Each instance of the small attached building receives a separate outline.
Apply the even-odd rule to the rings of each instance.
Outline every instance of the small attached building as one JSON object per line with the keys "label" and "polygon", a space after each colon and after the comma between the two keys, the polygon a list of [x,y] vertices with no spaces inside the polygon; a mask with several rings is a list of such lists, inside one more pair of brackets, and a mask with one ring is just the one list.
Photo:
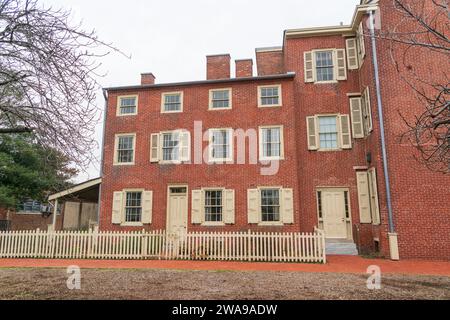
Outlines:
{"label": "small attached building", "polygon": [[[102,180],[101,178],[96,178],[74,186],[70,188],[51,195],[48,198],[49,202],[53,203],[53,215],[52,224],[49,225],[49,229],[56,230],[88,230],[88,229],[98,225],[98,208],[100,188]],[[59,205],[63,208],[61,217],[62,221],[61,223],[57,223],[56,209]]]}

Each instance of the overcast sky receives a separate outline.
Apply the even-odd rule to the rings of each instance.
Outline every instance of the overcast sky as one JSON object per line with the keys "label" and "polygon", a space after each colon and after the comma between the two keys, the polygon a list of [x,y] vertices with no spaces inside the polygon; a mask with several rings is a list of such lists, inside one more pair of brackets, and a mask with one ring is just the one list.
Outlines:
{"label": "overcast sky", "polygon": [[[74,22],[82,21],[84,29],[95,29],[102,40],[109,42],[132,57],[129,59],[119,54],[111,54],[102,60],[102,70],[108,74],[99,81],[105,87],[111,86],[139,84],[141,72],[153,72],[158,83],[198,80],[206,79],[206,54],[230,53],[232,59],[255,58],[255,47],[282,46],[282,37],[284,29],[334,25],[349,24],[356,6],[360,0],[270,0],[229,0],[225,1],[205,0],[194,0],[190,1],[172,0],[157,1],[149,0],[41,0],[45,5],[72,10]],[[99,176],[99,165],[95,164],[77,178],[78,182]],[[102,124],[97,127],[98,143],[101,147]],[[98,104],[103,104],[100,91]],[[99,156],[100,150],[92,150]]]}

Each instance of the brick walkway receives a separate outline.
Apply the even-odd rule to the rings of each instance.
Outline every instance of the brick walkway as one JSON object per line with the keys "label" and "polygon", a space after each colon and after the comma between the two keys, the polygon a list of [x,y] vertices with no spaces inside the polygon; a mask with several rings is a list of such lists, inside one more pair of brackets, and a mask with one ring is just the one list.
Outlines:
{"label": "brick walkway", "polygon": [[382,273],[408,274],[423,275],[437,275],[450,276],[450,262],[436,261],[408,260],[394,261],[379,259],[367,259],[357,256],[336,256],[327,256],[327,264],[281,263],[247,262],[194,261],[141,260],[80,260],[40,259],[0,259],[0,268],[11,267],[66,267],[70,265],[76,265],[83,268],[146,269],[168,269],[191,270],[219,270],[242,271],[281,271],[304,272],[322,272],[345,273],[366,273],[367,267],[371,265],[376,265],[380,267]]}

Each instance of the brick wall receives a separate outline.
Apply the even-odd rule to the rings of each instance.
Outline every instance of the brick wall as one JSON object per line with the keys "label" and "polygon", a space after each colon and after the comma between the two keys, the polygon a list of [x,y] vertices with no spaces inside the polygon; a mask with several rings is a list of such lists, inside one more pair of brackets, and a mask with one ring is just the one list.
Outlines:
{"label": "brick wall", "polygon": [[230,62],[231,58],[229,54],[222,54],[218,55],[211,55],[207,56],[207,80],[221,79],[225,79],[230,78]]}
{"label": "brick wall", "polygon": [[[283,53],[281,50],[272,50],[262,51],[256,50],[257,72],[258,76],[282,74],[285,73]],[[292,70],[285,70],[288,71],[294,71]]]}
{"label": "brick wall", "polygon": [[[259,186],[279,186],[298,189],[296,141],[297,137],[292,79],[278,79],[280,80],[262,81],[234,82],[210,85],[193,85],[182,87],[170,87],[121,92],[120,94],[139,94],[139,115],[129,117],[116,117],[115,111],[118,92],[111,91],[109,96],[104,147],[104,156],[100,229],[134,230],[111,224],[112,200],[113,192],[128,188],[142,188],[153,191],[153,222],[151,226],[146,225],[145,229],[164,229],[166,224],[167,190],[169,184],[187,184],[189,188],[188,230],[230,230],[248,230],[247,217],[247,189]],[[200,164],[162,165],[149,162],[150,134],[162,131],[184,128],[190,131],[192,136],[191,151],[194,152],[194,121],[203,121],[203,132],[210,128],[258,129],[260,125],[284,125],[285,159],[281,162],[278,174],[271,176],[261,176],[260,171],[261,165],[239,164]],[[235,190],[235,202],[236,223],[222,228],[191,225],[191,191],[203,187],[223,187]],[[114,134],[119,133],[133,133],[137,133],[135,166],[113,166]],[[257,108],[257,86],[268,84],[282,84],[283,106],[272,108]],[[231,87],[233,94],[233,106],[231,110],[222,110],[208,111],[209,89]],[[161,93],[181,90],[184,94],[183,113],[161,114]],[[300,231],[299,202],[298,195],[294,195],[295,224],[272,228],[254,227],[261,231]],[[203,141],[201,147],[206,148],[208,142]],[[312,232],[312,226],[308,226],[308,230]],[[235,142],[235,160],[237,150]],[[141,227],[133,229],[141,230]]]}
{"label": "brick wall", "polygon": [[[220,228],[210,228],[191,225],[189,194],[189,230],[248,230],[246,189],[262,185],[290,187],[294,189],[295,224],[286,226],[266,228],[250,226],[259,231],[310,231],[318,224],[316,190],[320,187],[333,187],[348,188],[349,194],[353,238],[362,252],[373,252],[377,239],[381,255],[389,256],[388,234],[388,215],[381,149],[379,122],[370,39],[365,37],[366,57],[360,70],[348,70],[348,80],[330,84],[304,83],[303,53],[314,49],[345,48],[345,38],[340,35],[286,39],[283,50],[256,50],[258,75],[280,74],[289,71],[297,72],[294,80],[232,82],[212,85],[199,84],[180,87],[150,88],[133,91],[110,91],[105,136],[100,229],[129,230],[134,228],[123,228],[111,224],[112,192],[128,188],[143,188],[154,191],[153,222],[147,229],[164,229],[166,224],[167,185],[180,183],[187,184],[190,192],[194,189],[213,186],[236,189],[236,224]],[[432,172],[414,160],[415,149],[407,144],[401,144],[398,138],[407,129],[398,112],[411,119],[424,109],[401,78],[391,61],[388,43],[377,41],[389,167],[391,182],[393,210],[401,258],[450,259],[450,210],[448,204],[450,197],[450,177]],[[149,163],[149,141],[151,133],[182,128],[193,132],[193,122],[203,120],[203,129],[229,127],[246,129],[266,125],[284,125],[286,159],[282,161],[279,173],[274,176],[261,176],[259,172],[260,165],[162,165]],[[365,139],[352,139],[353,149],[334,152],[307,151],[306,117],[317,114],[350,114],[348,93],[361,92],[369,86],[372,108],[373,132]],[[376,167],[381,222],[379,226],[360,223],[355,167]],[[137,133],[136,162],[135,166],[113,166],[114,133]],[[448,70],[449,61],[425,52],[413,52],[410,58],[417,72],[438,75],[440,70]],[[283,106],[279,108],[257,108],[257,85],[281,83],[283,90]],[[233,87],[233,110],[208,111],[208,90],[222,87]],[[162,91],[184,91],[184,112],[179,114],[160,114]],[[117,94],[134,94],[139,93],[139,115],[130,117],[115,117]],[[229,55],[208,56],[207,79],[229,78]],[[393,9],[388,7],[391,1],[380,1],[382,27],[388,29],[398,20]],[[238,64],[236,75],[241,76],[250,70],[248,65]],[[369,152],[372,159],[368,164],[366,156]]]}
{"label": "brick wall", "polygon": [[[40,214],[30,214],[18,213],[12,210],[8,211],[4,209],[0,209],[0,220],[10,220],[10,230],[34,230],[38,228],[42,230],[48,230],[48,225],[53,223],[53,215],[46,217]],[[62,215],[57,215],[57,230],[60,230],[62,226]]]}
{"label": "brick wall", "polygon": [[244,59],[240,60],[235,60],[236,73],[236,77],[238,78],[245,77],[252,77],[253,73],[253,63],[252,59]]}

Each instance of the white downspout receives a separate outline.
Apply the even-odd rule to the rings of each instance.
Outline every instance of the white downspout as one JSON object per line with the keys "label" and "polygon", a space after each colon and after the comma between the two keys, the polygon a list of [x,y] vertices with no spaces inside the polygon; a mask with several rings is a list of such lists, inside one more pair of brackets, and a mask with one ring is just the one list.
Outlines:
{"label": "white downspout", "polygon": [[390,256],[391,260],[399,260],[399,255],[397,234],[395,230],[391,197],[390,182],[388,167],[386,144],[385,137],[385,133],[381,92],[377,54],[374,21],[374,11],[370,10],[370,33],[372,48],[372,55],[374,71],[377,99],[377,103],[379,119],[383,165],[384,174],[386,189],[386,193],[388,212],[388,221],[389,231],[388,236],[389,240]]}

